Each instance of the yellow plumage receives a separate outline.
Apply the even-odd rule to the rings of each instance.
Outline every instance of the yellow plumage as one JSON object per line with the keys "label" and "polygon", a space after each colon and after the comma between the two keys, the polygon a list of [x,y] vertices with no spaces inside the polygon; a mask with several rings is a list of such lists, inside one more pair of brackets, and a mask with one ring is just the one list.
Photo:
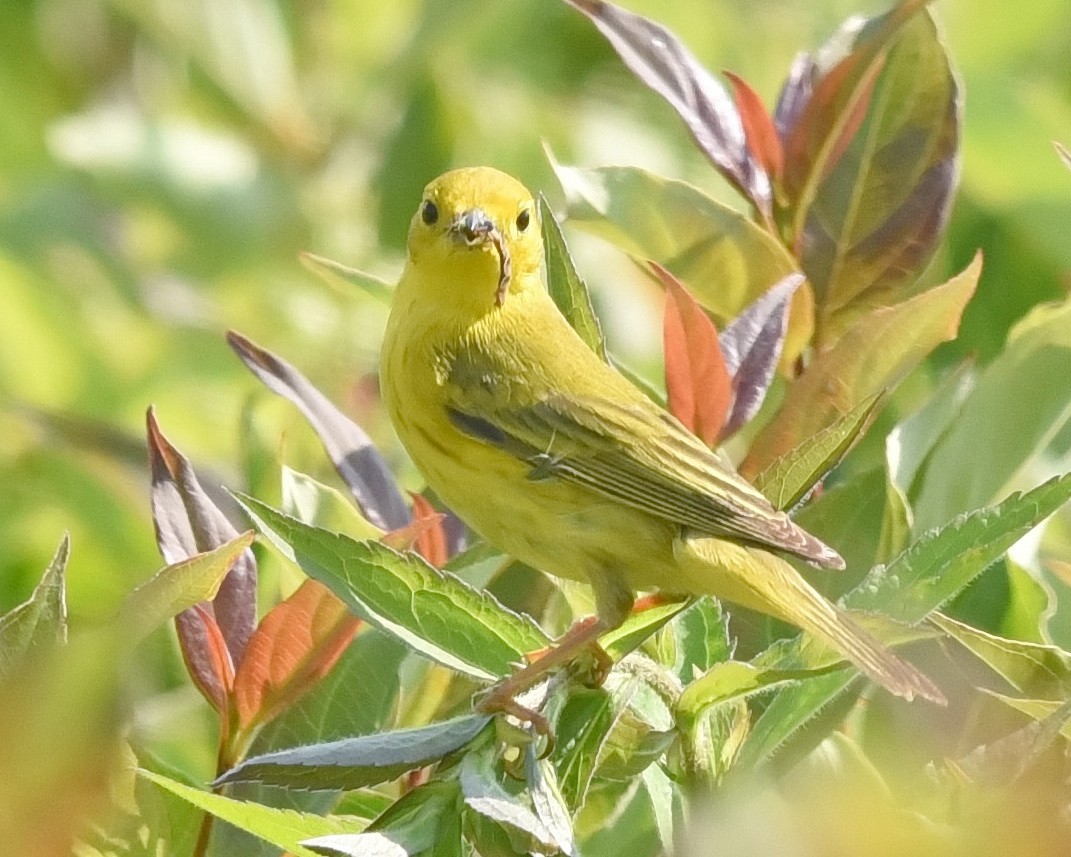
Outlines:
{"label": "yellow plumage", "polygon": [[541,281],[542,247],[536,209],[528,191],[511,177],[487,167],[449,172],[429,185],[410,227],[407,264],[395,293],[381,360],[381,379],[387,408],[401,440],[430,485],[457,514],[493,545],[548,573],[589,583],[594,589],[601,628],[615,627],[626,617],[636,590],[719,596],[791,622],[833,646],[870,677],[898,695],[943,699],[929,680],[888,651],[810,587],[795,569],[771,551],[795,554],[822,566],[843,567],[838,554],[796,526],[674,419],[603,362],[580,339],[550,299]]}

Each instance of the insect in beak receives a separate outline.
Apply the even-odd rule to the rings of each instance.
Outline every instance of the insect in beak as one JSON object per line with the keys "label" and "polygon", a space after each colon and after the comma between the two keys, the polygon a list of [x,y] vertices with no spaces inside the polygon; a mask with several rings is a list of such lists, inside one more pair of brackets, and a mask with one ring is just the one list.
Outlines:
{"label": "insect in beak", "polygon": [[488,215],[477,207],[466,211],[456,217],[449,228],[449,233],[458,241],[468,247],[475,247],[485,243],[491,243],[498,252],[500,263],[499,280],[495,295],[496,306],[501,307],[504,303],[511,277],[511,261],[509,251],[502,234]]}

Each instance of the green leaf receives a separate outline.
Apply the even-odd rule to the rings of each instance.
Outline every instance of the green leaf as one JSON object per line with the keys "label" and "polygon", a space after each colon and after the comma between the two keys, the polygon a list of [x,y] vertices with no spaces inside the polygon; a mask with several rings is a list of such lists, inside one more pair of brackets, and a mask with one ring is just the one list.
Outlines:
{"label": "green leaf", "polygon": [[769,463],[764,470],[755,477],[754,484],[777,509],[790,509],[797,503],[834,467],[840,462],[868,425],[881,397],[879,392],[863,401],[790,451]]}
{"label": "green leaf", "polygon": [[529,793],[535,813],[551,836],[552,847],[561,853],[573,857],[577,854],[571,817],[560,790],[555,770],[546,759],[537,758],[534,745],[529,745],[525,750],[525,769]]}
{"label": "green leaf", "polygon": [[704,306],[724,321],[733,318],[777,282],[797,270],[794,260],[777,239],[742,214],[719,203],[686,183],[665,179],[640,169],[628,167],[584,169],[560,165],[550,160],[566,198],[568,221],[611,242],[638,260],[656,260],[680,279]]}
{"label": "green leaf", "polygon": [[957,84],[931,15],[915,14],[896,34],[889,49],[876,57],[856,108],[864,111],[857,131],[847,139],[824,146],[809,175],[808,184],[794,213],[803,267],[815,289],[818,302],[818,334],[820,343],[832,343],[864,311],[901,300],[930,260],[941,237],[956,180],[960,127]]}
{"label": "green leaf", "polygon": [[1071,734],[1071,699],[1061,703],[1036,700],[1016,700],[996,694],[992,694],[1008,705],[1034,718],[1033,722],[995,741],[981,745],[955,763],[958,772],[969,777],[972,782],[1005,789],[1011,788],[1042,760],[1049,749],[1061,734]]}
{"label": "green leaf", "polygon": [[136,641],[174,616],[199,603],[212,600],[225,577],[235,563],[252,544],[254,535],[251,530],[210,551],[197,554],[187,559],[167,566],[128,595],[121,609],[121,622],[132,631],[132,641]]}
{"label": "green leaf", "polygon": [[605,361],[607,357],[601,327],[593,308],[587,286],[578,274],[560,227],[544,196],[540,194],[538,204],[544,245],[546,252],[546,273],[549,294],[562,313],[587,345]]}
{"label": "green leaf", "polygon": [[[515,782],[511,783],[499,772],[494,747],[490,746],[478,752],[469,753],[461,763],[459,781],[465,804],[474,811],[506,828],[513,840],[525,843],[525,850],[551,854],[561,852],[573,855],[572,827],[565,812],[564,824],[557,812],[549,811],[548,801],[553,802],[543,781],[543,769],[535,768],[529,770],[529,790],[519,791]],[[532,773],[536,770],[536,784],[531,781]]]}
{"label": "green leaf", "polygon": [[[1071,300],[1058,305],[1039,306],[1013,329],[1006,348],[981,374],[956,417],[929,457],[914,500],[916,530],[922,531],[961,511],[986,505],[1007,491],[1071,418],[1071,395],[1066,379],[1071,376]],[[979,466],[979,450],[985,450],[985,466]]]}
{"label": "green leaf", "polygon": [[283,464],[281,471],[281,491],[282,511],[303,523],[323,529],[346,534],[357,540],[378,539],[384,535],[384,531],[363,517],[352,501],[336,489]]}
{"label": "green leaf", "polygon": [[999,558],[1015,543],[1071,497],[1071,474],[1051,480],[1028,493],[1012,495],[997,505],[960,516],[947,524],[924,535],[886,566],[877,566],[845,600],[847,607],[882,614],[900,622],[916,624],[957,594],[988,566]]}
{"label": "green leaf", "polygon": [[766,469],[771,463],[850,412],[871,397],[894,386],[912,370],[939,344],[955,337],[964,308],[974,292],[982,268],[979,254],[967,268],[944,284],[894,306],[875,309],[858,320],[831,349],[820,354],[791,386],[777,415],[760,432],[740,468],[742,475],[752,476]]}
{"label": "green leaf", "polygon": [[1043,723],[1052,718],[1051,723],[1060,725],[1060,732],[1066,739],[1071,740],[1071,723],[1068,722],[1069,708],[1071,700],[1061,701],[1042,699],[1023,699],[1006,696],[995,692],[986,691],[992,696],[1015,710],[1027,715],[1035,720]]}
{"label": "green leaf", "polygon": [[604,688],[591,689],[579,689],[570,694],[555,723],[555,746],[553,759],[557,767],[560,786],[567,803],[575,810],[582,805],[595,771],[599,755],[615,719],[615,713],[611,695]]}
{"label": "green leaf", "polygon": [[468,743],[491,721],[489,716],[467,715],[415,729],[398,730],[281,750],[248,758],[221,776],[216,783],[255,782],[314,790],[356,789],[389,781],[411,770],[431,764]]}
{"label": "green leaf", "polygon": [[653,634],[693,603],[689,600],[667,601],[637,612],[630,613],[624,622],[617,628],[608,632],[599,638],[599,643],[606,652],[615,662],[620,660],[638,647]]}
{"label": "green leaf", "polygon": [[66,642],[67,620],[65,570],[69,555],[70,539],[65,534],[44,574],[28,600],[0,617],[0,682],[4,679],[34,651],[48,649]]}
{"label": "green leaf", "polygon": [[354,834],[330,835],[304,841],[304,845],[319,854],[339,854],[360,857],[405,857],[424,853],[436,857],[443,853],[438,850],[444,839],[447,845],[456,842],[461,811],[459,790],[456,782],[432,781],[406,793],[371,824],[364,833]]}
{"label": "green leaf", "polygon": [[299,253],[300,262],[309,270],[318,276],[331,287],[347,293],[350,287],[356,287],[377,300],[390,305],[394,289],[392,285],[375,276],[309,252]]}
{"label": "green leaf", "polygon": [[359,617],[396,636],[432,660],[479,679],[491,680],[507,675],[524,654],[545,647],[549,640],[532,621],[506,609],[489,593],[473,589],[451,573],[434,568],[413,552],[399,553],[377,542],[362,542],[300,523],[255,499],[242,495],[239,499],[258,527],[286,557],[299,564],[306,573],[328,586]]}
{"label": "green leaf", "polygon": [[677,671],[679,678],[686,684],[694,680],[695,676],[730,658],[734,647],[729,637],[728,616],[718,601],[710,596],[705,596],[696,600],[690,608],[678,616],[674,624],[677,632],[681,661]]}
{"label": "green leaf", "polygon": [[934,613],[929,621],[974,654],[1024,695],[1040,698],[1064,698],[1071,694],[1071,655],[1054,645],[1031,643],[1007,639],[975,629],[940,613]]}
{"label": "green leaf", "polygon": [[351,832],[363,826],[362,820],[353,817],[335,816],[322,816],[264,806],[256,803],[237,800],[191,787],[151,771],[139,768],[138,775],[208,813],[298,857],[314,857],[314,852],[300,845],[303,839],[335,833]]}

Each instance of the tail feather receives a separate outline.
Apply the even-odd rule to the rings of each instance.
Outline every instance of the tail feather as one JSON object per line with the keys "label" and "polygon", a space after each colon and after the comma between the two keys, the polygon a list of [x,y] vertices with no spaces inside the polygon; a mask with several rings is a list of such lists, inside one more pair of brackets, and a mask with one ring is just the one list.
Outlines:
{"label": "tail feather", "polygon": [[[948,704],[944,694],[931,680],[912,665],[901,659],[820,594],[788,563],[769,552],[708,538],[685,541],[686,552],[703,560],[710,593],[786,621],[806,631],[832,647],[858,668],[862,673],[894,694],[909,700],[919,696],[941,705]],[[693,570],[688,583],[694,583],[697,576]]]}

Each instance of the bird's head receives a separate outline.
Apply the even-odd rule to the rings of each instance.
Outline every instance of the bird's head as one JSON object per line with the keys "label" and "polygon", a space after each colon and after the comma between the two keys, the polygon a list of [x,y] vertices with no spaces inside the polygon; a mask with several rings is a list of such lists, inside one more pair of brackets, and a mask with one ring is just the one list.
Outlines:
{"label": "bird's head", "polygon": [[538,277],[543,251],[536,206],[529,191],[514,178],[493,168],[479,167],[454,170],[439,177],[427,186],[410,226],[408,238],[409,266],[423,274],[421,281],[448,302],[478,311],[503,305],[511,293],[517,293]]}

